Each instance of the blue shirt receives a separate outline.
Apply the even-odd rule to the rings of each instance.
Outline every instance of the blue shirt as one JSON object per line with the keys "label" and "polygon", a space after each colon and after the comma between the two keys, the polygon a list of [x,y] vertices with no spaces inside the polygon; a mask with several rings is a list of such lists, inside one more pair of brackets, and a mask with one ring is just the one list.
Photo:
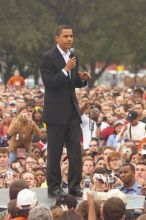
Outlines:
{"label": "blue shirt", "polygon": [[112,134],[108,137],[107,144],[105,145],[109,146],[113,146],[114,148],[118,147],[115,145],[117,145],[116,138],[116,134]]}
{"label": "blue shirt", "polygon": [[125,194],[134,195],[142,195],[141,188],[141,186],[137,183],[136,182],[129,188],[124,187],[124,185],[117,188],[119,189],[119,190]]}

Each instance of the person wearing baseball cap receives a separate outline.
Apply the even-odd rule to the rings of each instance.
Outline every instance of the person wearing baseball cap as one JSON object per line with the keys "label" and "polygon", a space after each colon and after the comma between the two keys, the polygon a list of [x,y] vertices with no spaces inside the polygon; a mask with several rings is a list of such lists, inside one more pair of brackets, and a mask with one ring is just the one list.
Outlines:
{"label": "person wearing baseball cap", "polygon": [[16,220],[26,220],[28,219],[29,211],[36,206],[37,206],[38,202],[36,195],[37,194],[33,191],[29,189],[23,189],[18,193],[16,203],[16,207],[17,217],[13,218]]}
{"label": "person wearing baseball cap", "polygon": [[119,133],[120,133],[122,128],[123,128],[124,122],[124,120],[118,119],[120,120],[116,120],[114,124],[114,130],[113,134],[112,134],[108,137],[107,144],[105,145],[110,146],[111,146],[117,149],[121,146],[120,145],[117,141],[117,138],[116,138]]}
{"label": "person wearing baseball cap", "polygon": [[146,138],[146,127],[145,123],[142,122],[138,120],[138,115],[136,111],[129,111],[127,118],[127,121],[128,123],[124,125],[124,126],[121,132],[120,133],[119,137],[125,140],[127,139],[129,140],[133,140],[134,142],[138,142],[144,138],[145,136]]}

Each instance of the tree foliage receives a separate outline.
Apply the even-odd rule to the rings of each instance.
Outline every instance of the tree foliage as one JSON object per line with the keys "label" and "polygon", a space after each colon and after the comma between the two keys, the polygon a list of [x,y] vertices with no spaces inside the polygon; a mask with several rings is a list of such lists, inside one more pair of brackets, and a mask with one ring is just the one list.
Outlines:
{"label": "tree foliage", "polygon": [[53,38],[56,26],[63,24],[69,24],[74,28],[75,34],[75,46],[80,57],[82,67],[85,68],[87,63],[91,65],[93,71],[96,61],[105,61],[105,65],[109,65],[111,63],[122,63],[130,66],[132,70],[136,72],[140,68],[145,65],[146,57],[146,12],[146,2],[142,0],[93,0],[89,1],[89,0],[37,0],[6,0],[4,1],[0,0],[0,28],[1,32],[0,39],[0,53],[1,59],[5,60],[10,67],[13,64],[18,64],[22,66],[27,63],[31,65],[34,64],[38,67],[40,58],[44,50],[53,46],[54,42]]}

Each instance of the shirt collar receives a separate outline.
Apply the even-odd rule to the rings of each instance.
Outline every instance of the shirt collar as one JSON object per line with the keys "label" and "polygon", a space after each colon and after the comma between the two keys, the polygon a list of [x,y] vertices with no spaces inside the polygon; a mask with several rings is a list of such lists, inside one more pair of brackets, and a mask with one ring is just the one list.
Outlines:
{"label": "shirt collar", "polygon": [[67,52],[63,51],[59,46],[57,43],[57,47],[60,52],[63,56],[66,55],[70,56],[68,55],[70,55],[70,51],[68,49]]}
{"label": "shirt collar", "polygon": [[135,191],[138,189],[136,188],[141,188],[141,187],[136,181],[130,188],[126,188],[123,184],[120,188],[121,189],[127,189],[128,190],[133,189]]}

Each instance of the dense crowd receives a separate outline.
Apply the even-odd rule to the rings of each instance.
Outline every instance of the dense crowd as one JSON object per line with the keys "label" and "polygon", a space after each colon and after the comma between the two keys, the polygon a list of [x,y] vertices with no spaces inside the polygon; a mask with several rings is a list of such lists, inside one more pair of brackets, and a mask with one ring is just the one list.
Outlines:
{"label": "dense crowd", "polygon": [[[83,164],[82,165],[82,178],[81,187],[84,192],[85,181],[88,177],[90,183],[89,187],[91,191],[104,192],[109,192],[114,189],[126,194],[135,195],[142,195],[146,196],[146,105],[146,94],[144,88],[121,88],[115,87],[111,89],[104,85],[100,85],[91,89],[87,87],[76,90],[76,95],[79,103],[82,121],[81,128],[81,140]],[[0,188],[8,188],[14,182],[20,179],[27,182],[29,188],[40,187],[47,188],[46,177],[47,147],[47,137],[46,126],[43,120],[43,104],[44,92],[43,87],[37,86],[29,90],[22,79],[17,81],[17,76],[20,77],[18,70],[15,74],[15,79],[8,82],[7,86],[0,85],[0,177]],[[64,146],[60,163],[62,179],[61,187],[64,191],[68,192],[68,166],[69,168],[67,153],[65,145]],[[88,195],[86,206],[95,202],[91,195]],[[119,204],[116,200],[114,204]],[[64,217],[58,219],[68,219]],[[82,219],[77,216],[76,219]]]}

